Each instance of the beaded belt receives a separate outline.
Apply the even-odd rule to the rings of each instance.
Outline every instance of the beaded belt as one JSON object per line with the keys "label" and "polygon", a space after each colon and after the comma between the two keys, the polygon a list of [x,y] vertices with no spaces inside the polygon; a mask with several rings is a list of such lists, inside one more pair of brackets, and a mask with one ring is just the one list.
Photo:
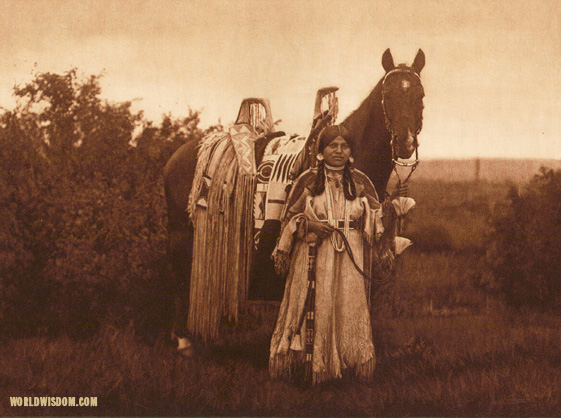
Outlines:
{"label": "beaded belt", "polygon": [[[350,220],[348,226],[349,224],[349,229],[359,229],[361,228],[361,224],[360,220]],[[345,225],[345,220],[341,219],[335,221],[336,225],[335,227],[338,229],[344,229]],[[321,220],[321,222],[328,223],[328,220]]]}

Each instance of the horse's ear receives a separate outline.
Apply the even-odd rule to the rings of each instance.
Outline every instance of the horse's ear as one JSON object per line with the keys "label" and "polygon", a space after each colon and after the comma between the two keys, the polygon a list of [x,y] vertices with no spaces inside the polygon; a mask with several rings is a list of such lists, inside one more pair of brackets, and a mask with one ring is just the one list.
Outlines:
{"label": "horse's ear", "polygon": [[389,48],[387,48],[382,57],[382,65],[386,73],[394,69],[395,67],[392,55]]}
{"label": "horse's ear", "polygon": [[425,56],[424,52],[420,49],[419,49],[412,66],[413,70],[418,74],[420,74],[421,70],[424,68],[425,64]]}

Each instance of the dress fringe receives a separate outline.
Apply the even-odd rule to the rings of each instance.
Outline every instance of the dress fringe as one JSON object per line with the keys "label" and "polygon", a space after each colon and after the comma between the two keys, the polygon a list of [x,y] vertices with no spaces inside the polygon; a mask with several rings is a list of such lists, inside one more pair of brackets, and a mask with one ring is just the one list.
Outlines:
{"label": "dress fringe", "polygon": [[369,360],[355,367],[355,374],[359,381],[363,383],[371,383],[373,380],[374,371],[376,366],[376,357],[374,354]]}
{"label": "dress fringe", "polygon": [[[334,376],[325,371],[315,371],[312,373],[311,382],[304,382],[305,355],[304,351],[299,351],[289,350],[288,354],[277,354],[269,358],[269,375],[271,379],[279,379],[316,386],[324,382],[337,379],[343,376]],[[342,371],[344,373],[348,370],[352,371],[358,380],[362,383],[367,384],[372,383],[376,364],[376,357],[374,355],[363,363]]]}
{"label": "dress fringe", "polygon": [[[269,359],[269,377],[272,379],[278,379],[290,381],[296,383],[302,383],[313,386],[317,386],[321,383],[336,379],[340,379],[343,376],[333,376],[326,371],[313,371],[311,382],[304,382],[304,370],[305,364],[304,351],[299,351],[289,350],[288,354],[277,354]],[[372,356],[370,359],[363,363],[342,371],[344,373],[349,369],[361,383],[367,384],[372,383],[374,376],[374,371],[376,368],[376,356]]]}

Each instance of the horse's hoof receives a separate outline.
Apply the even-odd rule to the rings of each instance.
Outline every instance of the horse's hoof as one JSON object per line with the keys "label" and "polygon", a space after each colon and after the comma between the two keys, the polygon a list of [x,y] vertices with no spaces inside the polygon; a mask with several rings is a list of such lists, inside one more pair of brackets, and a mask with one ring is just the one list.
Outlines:
{"label": "horse's hoof", "polygon": [[187,347],[189,348],[185,348],[177,349],[178,354],[185,358],[193,358],[195,353],[193,347]]}
{"label": "horse's hoof", "polygon": [[194,348],[192,344],[189,339],[185,338],[177,338],[178,342],[178,344],[177,351],[179,355],[186,358],[190,358],[194,356],[195,352]]}

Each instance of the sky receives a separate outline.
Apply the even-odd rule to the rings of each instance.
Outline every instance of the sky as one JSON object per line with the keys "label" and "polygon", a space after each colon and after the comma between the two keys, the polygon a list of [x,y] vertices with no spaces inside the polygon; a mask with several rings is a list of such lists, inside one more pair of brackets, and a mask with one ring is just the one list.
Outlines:
{"label": "sky", "polygon": [[310,128],[316,89],[332,85],[339,86],[340,121],[359,105],[384,74],[380,58],[387,47],[392,51],[394,62],[411,64],[419,48],[425,52],[426,65],[421,74],[426,96],[419,154],[422,158],[561,158],[561,0],[404,0],[400,1],[372,0],[273,1],[255,0],[71,0],[0,0],[0,56],[0,107],[14,108],[13,87],[30,81],[37,72],[62,73],[76,67],[81,75],[101,74],[102,96],[112,102],[133,101],[133,110],[143,110],[147,118],[158,122],[164,112],[176,117],[188,116],[189,109],[202,111],[200,124],[205,127],[220,121],[226,125],[234,121],[243,97],[269,98],[274,120],[280,120],[279,129],[306,136]]}

